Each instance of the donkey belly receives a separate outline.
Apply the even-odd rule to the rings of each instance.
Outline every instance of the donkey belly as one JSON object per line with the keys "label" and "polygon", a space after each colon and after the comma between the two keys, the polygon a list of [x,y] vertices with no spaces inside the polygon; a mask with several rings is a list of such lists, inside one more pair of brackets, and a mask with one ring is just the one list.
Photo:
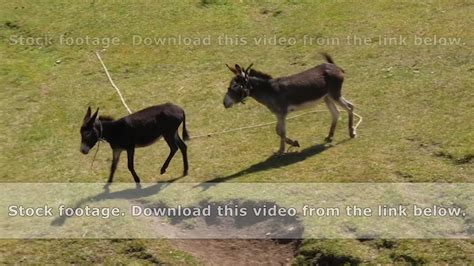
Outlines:
{"label": "donkey belly", "polygon": [[163,131],[156,128],[150,127],[145,129],[144,129],[139,132],[135,132],[133,139],[133,141],[136,147],[143,147],[151,145],[154,143],[159,140],[162,135]]}
{"label": "donkey belly", "polygon": [[160,139],[161,136],[156,137],[148,136],[142,136],[137,138],[135,142],[135,146],[138,147],[143,147],[151,145]]}
{"label": "donkey belly", "polygon": [[312,100],[307,101],[297,104],[292,104],[288,105],[287,111],[290,112],[291,112],[307,108],[312,107],[320,103],[325,99],[323,98],[327,95],[323,95],[322,97]]}

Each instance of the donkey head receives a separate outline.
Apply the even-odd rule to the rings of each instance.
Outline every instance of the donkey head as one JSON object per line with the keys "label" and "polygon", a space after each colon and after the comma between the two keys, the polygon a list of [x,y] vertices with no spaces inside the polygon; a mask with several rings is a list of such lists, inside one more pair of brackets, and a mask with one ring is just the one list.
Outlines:
{"label": "donkey head", "polygon": [[234,68],[231,67],[226,64],[226,65],[235,75],[231,81],[226,94],[223,102],[225,108],[229,108],[234,104],[239,102],[244,103],[244,99],[250,95],[251,85],[249,81],[249,73],[251,68],[253,64],[252,64],[246,69],[241,68],[237,63]]}
{"label": "donkey head", "polygon": [[89,150],[94,147],[94,146],[100,138],[100,133],[101,135],[100,129],[99,129],[94,126],[98,114],[99,108],[91,117],[91,109],[89,106],[86,114],[83,120],[83,123],[80,130],[81,136],[81,146],[80,151],[84,154],[88,154]]}

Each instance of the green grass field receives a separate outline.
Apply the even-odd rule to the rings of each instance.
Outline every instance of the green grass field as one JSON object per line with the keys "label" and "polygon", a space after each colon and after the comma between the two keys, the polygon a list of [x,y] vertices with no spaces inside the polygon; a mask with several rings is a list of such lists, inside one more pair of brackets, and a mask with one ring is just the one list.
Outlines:
{"label": "green grass field", "polygon": [[[301,154],[266,160],[278,147],[278,139],[272,126],[188,141],[190,174],[179,182],[202,182],[232,176],[226,182],[473,182],[474,131],[473,60],[474,23],[469,19],[474,11],[474,1],[261,1],[216,1],[129,1],[86,1],[68,2],[46,1],[1,1],[0,20],[0,149],[0,181],[5,182],[104,182],[108,175],[111,153],[108,146],[102,144],[91,171],[92,154],[84,157],[79,151],[80,140],[79,129],[88,105],[100,107],[101,113],[119,117],[127,114],[94,54],[98,49],[132,111],[137,111],[148,106],[170,101],[186,109],[188,129],[194,136],[273,121],[275,117],[253,100],[225,111],[222,100],[232,75],[224,64],[254,64],[254,68],[278,76],[292,74],[323,62],[317,52],[327,51],[346,72],[343,93],[355,106],[356,112],[364,117],[356,139],[347,141],[347,114],[341,113],[334,145],[319,149],[330,126],[330,113],[325,111],[287,121],[287,136],[299,140]],[[201,263],[196,258],[176,249],[166,241],[136,240],[53,240],[23,241],[1,240],[0,245],[0,262],[5,263],[159,263]],[[305,240],[294,262],[303,264],[334,259],[346,262],[469,263],[474,262],[474,242],[457,240],[372,240]],[[179,153],[165,175],[159,175],[159,170],[168,153],[167,145],[161,141],[153,146],[136,150],[136,169],[144,182],[166,181],[180,176],[183,169]],[[192,38],[196,44],[144,44],[136,41],[155,37]],[[118,38],[119,44],[113,45],[77,43],[87,37],[94,38]],[[132,182],[123,157],[114,179],[118,182]],[[260,43],[261,37],[270,42],[273,37],[280,38],[281,43]],[[327,110],[323,103],[315,109]],[[69,38],[75,39],[76,43],[68,45]],[[34,38],[37,44],[25,43]]]}

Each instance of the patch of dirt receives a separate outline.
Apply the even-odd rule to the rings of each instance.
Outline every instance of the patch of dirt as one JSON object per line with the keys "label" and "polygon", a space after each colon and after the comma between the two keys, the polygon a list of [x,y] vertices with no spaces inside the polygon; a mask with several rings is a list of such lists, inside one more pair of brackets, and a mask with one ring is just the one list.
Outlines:
{"label": "patch of dirt", "polygon": [[[209,208],[211,214],[207,216],[164,216],[154,217],[158,234],[170,238],[195,239],[298,239],[302,237],[304,228],[298,216],[273,216],[257,215],[251,210],[254,208],[262,208],[262,206],[279,208],[281,207],[272,202],[260,201],[241,201],[236,199],[223,202],[217,202],[201,201],[195,206],[186,206],[186,208],[195,208],[200,209]],[[240,209],[246,209],[247,213],[245,215],[234,213],[227,216],[218,215],[218,209],[226,205],[232,209],[236,206]],[[171,208],[162,202],[154,203],[148,203],[144,201],[138,202],[146,208],[161,210]]]}
{"label": "patch of dirt", "polygon": [[274,17],[276,17],[282,14],[283,12],[284,11],[274,8],[264,8],[260,10],[260,14],[265,15],[270,15]]}
{"label": "patch of dirt", "polygon": [[154,256],[148,252],[146,250],[143,246],[133,243],[123,251],[125,252],[123,253],[127,254],[132,257],[149,262],[156,265],[162,264],[162,262],[160,261]]}
{"label": "patch of dirt", "polygon": [[299,244],[299,240],[263,240],[233,239],[179,240],[175,239],[170,241],[175,247],[191,254],[207,265],[291,265]]}
{"label": "patch of dirt", "polygon": [[473,154],[469,154],[465,155],[460,158],[456,159],[453,155],[448,153],[444,151],[438,151],[434,153],[434,156],[444,158],[449,160],[456,164],[460,165],[463,164],[467,164],[471,163],[471,162],[474,157],[474,155]]}
{"label": "patch of dirt", "polygon": [[443,150],[442,147],[441,143],[433,142],[427,143],[415,138],[409,138],[405,139],[407,140],[414,143],[419,147],[434,156],[438,158],[446,159],[450,161],[456,165],[460,165],[467,164],[471,163],[474,158],[474,154],[467,154],[459,158],[456,158],[451,154]]}
{"label": "patch of dirt", "polygon": [[414,178],[415,179],[413,175],[409,173],[397,170],[396,172],[395,170],[395,174],[400,177],[404,179],[407,182],[414,182]]}
{"label": "patch of dirt", "polygon": [[[280,217],[256,216],[249,211],[245,217],[237,216],[222,216],[212,215],[208,217],[187,217],[177,216],[157,217],[153,219],[156,232],[169,240],[177,249],[185,251],[191,254],[207,265],[253,265],[257,264],[272,265],[290,265],[296,254],[304,229],[302,224],[298,217]],[[211,206],[211,213],[216,214],[218,206],[235,206],[246,207],[250,210],[254,206],[274,206],[273,202],[262,202],[233,200],[228,202],[200,202],[196,207]],[[167,206],[163,203],[147,203],[143,201],[139,203],[148,208],[162,208]]]}
{"label": "patch of dirt", "polygon": [[5,26],[10,29],[18,29],[20,28],[19,25],[14,22],[10,21],[8,21],[4,23]]}

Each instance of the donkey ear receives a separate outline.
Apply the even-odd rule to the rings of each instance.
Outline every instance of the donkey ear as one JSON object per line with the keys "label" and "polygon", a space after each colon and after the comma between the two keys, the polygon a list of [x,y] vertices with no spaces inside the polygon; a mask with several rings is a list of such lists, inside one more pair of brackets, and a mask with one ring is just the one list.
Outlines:
{"label": "donkey ear", "polygon": [[241,74],[243,72],[241,67],[237,64],[235,64],[235,68],[237,72],[236,74]]}
{"label": "donkey ear", "polygon": [[234,68],[231,67],[227,64],[226,63],[227,68],[236,75],[238,75],[239,72]]}
{"label": "donkey ear", "polygon": [[85,116],[83,120],[84,123],[88,121],[91,115],[91,110],[90,106],[89,106]]}
{"label": "donkey ear", "polygon": [[253,65],[253,63],[251,63],[247,68],[245,71],[245,72],[248,76],[250,69],[251,71],[251,69]]}
{"label": "donkey ear", "polygon": [[97,108],[96,112],[93,114],[89,121],[89,123],[93,124],[95,121],[97,117],[99,110],[99,108]]}

